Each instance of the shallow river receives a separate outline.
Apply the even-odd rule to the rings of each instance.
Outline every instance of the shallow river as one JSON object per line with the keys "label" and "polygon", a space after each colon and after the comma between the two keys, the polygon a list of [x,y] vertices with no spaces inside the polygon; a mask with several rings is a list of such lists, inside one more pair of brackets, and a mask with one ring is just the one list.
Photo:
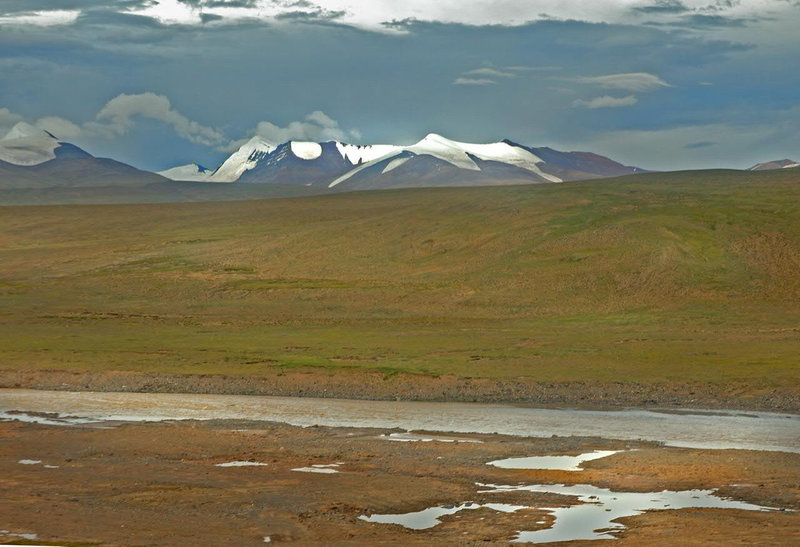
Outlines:
{"label": "shallow river", "polygon": [[[610,439],[659,441],[671,446],[698,448],[732,448],[800,452],[800,415],[730,411],[672,411],[634,410],[606,411],[566,409],[544,409],[492,404],[407,402],[226,395],[73,392],[8,389],[0,389],[0,419],[42,420],[34,416],[13,413],[53,413],[61,416],[102,421],[138,421],[236,419],[273,421],[302,426],[311,425],[383,428],[468,433],[496,433],[529,437],[570,436],[596,436]],[[69,425],[72,420],[52,421]]]}

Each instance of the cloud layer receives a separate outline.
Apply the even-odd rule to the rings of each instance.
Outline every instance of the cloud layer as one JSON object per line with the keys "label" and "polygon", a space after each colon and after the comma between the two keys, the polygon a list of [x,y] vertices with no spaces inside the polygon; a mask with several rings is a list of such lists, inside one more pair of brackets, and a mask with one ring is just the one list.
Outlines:
{"label": "cloud layer", "polygon": [[578,100],[573,101],[572,106],[578,108],[586,108],[590,109],[605,108],[616,108],[634,105],[638,103],[638,99],[633,95],[622,97],[614,97],[606,95],[588,100],[576,99]]}
{"label": "cloud layer", "polygon": [[[657,169],[639,147],[624,148],[605,136],[645,136],[660,151],[657,161],[680,167],[702,167],[704,158],[729,157],[732,165],[745,166],[768,158],[800,155],[800,132],[781,130],[780,137],[761,138],[765,121],[777,128],[797,104],[800,73],[792,69],[800,43],[800,4],[781,0],[718,1],[714,0],[601,0],[597,2],[542,0],[460,0],[390,2],[386,0],[103,0],[62,0],[57,7],[71,15],[59,15],[50,0],[0,0],[0,130],[23,118],[97,154],[117,158],[147,169],[160,170],[178,163],[218,164],[232,145],[257,133],[271,140],[298,139],[410,144],[432,131],[463,141],[492,142],[505,138],[531,145],[571,149],[584,148]],[[752,139],[751,146],[743,150],[742,137],[725,133],[733,128]],[[700,126],[709,134],[680,130]],[[646,158],[630,157],[632,149]]]}
{"label": "cloud layer", "polygon": [[109,9],[118,13],[150,18],[164,25],[198,25],[253,21],[287,21],[320,23],[333,22],[383,32],[402,29],[397,23],[407,21],[449,23],[472,25],[496,25],[519,26],[541,20],[569,20],[615,24],[657,20],[680,25],[704,25],[745,21],[751,17],[784,12],[792,8],[792,2],[784,0],[723,1],[719,0],[599,0],[591,2],[580,0],[442,0],[433,3],[428,0],[302,0],[112,0],[108,2],[97,0],[76,0],[68,3],[80,9],[52,9],[52,4],[35,0],[8,0],[7,14],[0,16],[0,24],[21,24],[40,25],[69,24],[93,9]]}
{"label": "cloud layer", "polygon": [[[292,140],[316,141],[359,139],[361,135],[356,129],[346,130],[340,128],[339,123],[320,110],[313,111],[299,121],[293,121],[282,127],[269,121],[260,121],[245,137],[233,140],[228,139],[221,130],[191,120],[173,107],[168,97],[150,92],[135,94],[121,94],[108,101],[100,110],[93,119],[80,125],[69,120],[55,116],[46,116],[32,122],[33,125],[49,132],[63,140],[102,138],[111,139],[125,135],[135,128],[139,119],[156,121],[172,129],[177,136],[190,142],[226,152],[234,151],[253,136],[257,135],[277,144]],[[17,123],[25,120],[22,116],[6,108],[0,108],[0,138],[4,135]]]}

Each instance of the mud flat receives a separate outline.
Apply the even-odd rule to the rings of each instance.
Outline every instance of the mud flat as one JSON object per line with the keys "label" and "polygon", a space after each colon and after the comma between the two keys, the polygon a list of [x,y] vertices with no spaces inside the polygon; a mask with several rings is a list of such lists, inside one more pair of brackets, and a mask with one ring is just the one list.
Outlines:
{"label": "mud flat", "polygon": [[[585,510],[609,529],[596,532],[615,544],[636,545],[648,542],[657,545],[724,543],[790,545],[800,532],[800,453],[759,450],[678,448],[645,441],[605,439],[598,435],[542,437],[445,431],[416,431],[411,435],[398,428],[297,425],[241,418],[134,422],[92,415],[85,409],[76,416],[37,413],[34,408],[15,408],[7,394],[1,393],[0,448],[0,541],[9,543],[34,540],[39,544],[258,544],[282,542],[356,544],[495,544],[552,538],[563,540],[564,521]],[[419,529],[389,522],[399,516],[424,512],[436,520]],[[194,399],[195,412],[219,411],[220,406]],[[43,409],[49,396],[38,391]],[[150,419],[165,408],[156,404]],[[228,410],[243,411],[233,403]],[[686,416],[665,415],[680,420]]]}

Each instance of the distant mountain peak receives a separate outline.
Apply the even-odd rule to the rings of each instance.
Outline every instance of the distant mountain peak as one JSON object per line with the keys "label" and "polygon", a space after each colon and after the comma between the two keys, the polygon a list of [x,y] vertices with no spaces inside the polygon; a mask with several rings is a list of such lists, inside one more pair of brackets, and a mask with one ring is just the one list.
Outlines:
{"label": "distant mountain peak", "polygon": [[169,179],[179,181],[189,181],[202,182],[207,181],[213,171],[195,163],[185,165],[177,166],[166,170],[157,172],[157,174]]}
{"label": "distant mountain peak", "polygon": [[794,160],[786,159],[776,160],[768,162],[759,163],[747,169],[750,171],[769,170],[791,168],[795,168],[800,167],[800,162]]}
{"label": "distant mountain peak", "polygon": [[[57,156],[55,150],[64,144],[49,132],[25,122],[18,122],[0,141],[0,160],[14,165],[27,166],[37,165],[52,160]],[[71,148],[79,150],[76,146]]]}
{"label": "distant mountain peak", "polygon": [[209,181],[216,182],[234,182],[240,178],[242,174],[256,166],[260,160],[272,152],[278,147],[261,136],[256,135],[246,142],[235,152],[209,177]]}

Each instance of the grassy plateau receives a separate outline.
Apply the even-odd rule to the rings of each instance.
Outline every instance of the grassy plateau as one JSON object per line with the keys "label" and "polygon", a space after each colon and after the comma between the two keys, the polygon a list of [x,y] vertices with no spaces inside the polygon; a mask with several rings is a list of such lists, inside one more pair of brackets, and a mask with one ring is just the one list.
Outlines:
{"label": "grassy plateau", "polygon": [[640,175],[610,180],[552,185],[383,191],[270,200],[176,204],[23,206],[0,207],[0,369],[122,370],[174,373],[256,375],[293,368],[324,373],[353,369],[484,378],[526,378],[546,382],[692,382],[751,386],[755,389],[800,386],[800,169],[754,173],[711,171]]}

